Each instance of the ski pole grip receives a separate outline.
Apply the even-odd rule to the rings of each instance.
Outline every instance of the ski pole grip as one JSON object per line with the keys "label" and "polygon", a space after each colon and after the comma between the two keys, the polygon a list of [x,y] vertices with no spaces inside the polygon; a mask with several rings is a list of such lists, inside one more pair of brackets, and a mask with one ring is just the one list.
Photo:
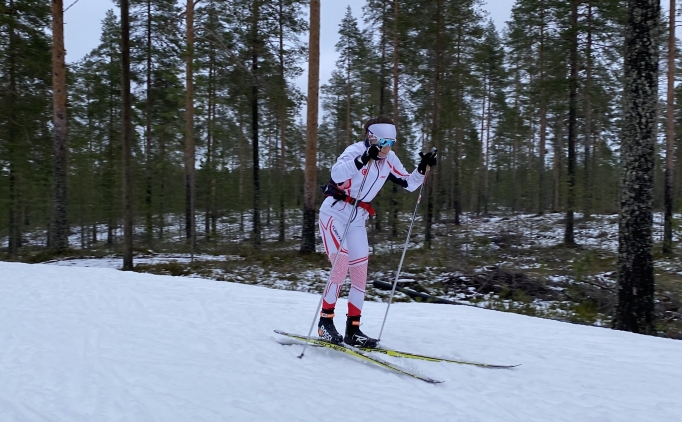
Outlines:
{"label": "ski pole grip", "polygon": [[[438,149],[436,147],[432,147],[431,153],[432,155],[432,157],[436,157],[438,152]],[[427,166],[427,171],[430,170],[431,166]]]}

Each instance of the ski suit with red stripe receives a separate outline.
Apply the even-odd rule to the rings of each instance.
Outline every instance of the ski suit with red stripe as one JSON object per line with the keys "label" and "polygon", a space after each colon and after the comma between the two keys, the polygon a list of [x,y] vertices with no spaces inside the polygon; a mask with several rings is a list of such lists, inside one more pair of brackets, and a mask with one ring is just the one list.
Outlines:
{"label": "ski suit with red stripe", "polygon": [[[368,251],[368,241],[365,223],[369,216],[369,211],[358,207],[353,212],[353,205],[329,196],[322,203],[319,214],[319,227],[325,250],[332,264],[336,258],[336,253],[340,253],[329,284],[324,294],[322,310],[334,308],[342,285],[350,272],[351,286],[348,299],[348,316],[360,316],[364,300],[367,277]],[[390,150],[385,158],[369,163],[358,170],[355,161],[367,149],[367,141],[349,145],[331,168],[331,180],[336,183],[338,189],[350,197],[368,203],[375,197],[388,179],[397,183],[409,191],[415,191],[423,182],[424,176],[415,169],[412,173],[408,173],[394,152]],[[342,246],[340,242],[348,222],[349,226],[347,234]],[[362,192],[359,191],[366,173],[366,177]]]}

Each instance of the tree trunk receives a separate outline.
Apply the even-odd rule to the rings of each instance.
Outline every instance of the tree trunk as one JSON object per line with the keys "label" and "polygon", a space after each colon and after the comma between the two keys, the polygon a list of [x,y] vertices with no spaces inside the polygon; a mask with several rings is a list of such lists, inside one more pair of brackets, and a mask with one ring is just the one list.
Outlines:
{"label": "tree trunk", "polygon": [[192,256],[196,242],[195,213],[195,156],[194,133],[194,90],[193,67],[194,27],[194,0],[187,0],[186,7],[186,80],[185,147],[184,157],[185,165],[185,221],[186,237],[189,242]]}
{"label": "tree trunk", "polygon": [[485,152],[484,175],[484,200],[483,204],[484,210],[484,215],[488,216],[488,205],[490,194],[489,172],[490,162],[490,136],[492,121],[492,87],[489,83],[488,90],[488,99],[489,97],[487,114],[486,135]]}
{"label": "tree trunk", "polygon": [[215,183],[214,166],[214,135],[213,131],[214,127],[214,102],[215,96],[213,92],[214,76],[215,67],[213,49],[209,53],[209,63],[207,83],[206,138],[206,169],[210,181],[209,188],[206,193],[206,206],[204,222],[204,233],[207,241],[211,241],[211,226]]}
{"label": "tree trunk", "polygon": [[[268,133],[265,142],[265,149],[268,148],[268,157],[265,164],[267,169],[275,169],[273,161],[275,157],[276,145],[276,138],[273,134],[272,127],[272,123],[268,124]],[[266,173],[267,179],[267,188],[265,202],[265,213],[266,211],[265,227],[271,227],[272,205],[272,182],[273,176],[271,172]],[[268,122],[273,119],[267,118]]]}
{"label": "tree trunk", "polygon": [[567,245],[574,245],[574,215],[575,193],[576,175],[575,177],[576,157],[576,137],[577,115],[577,79],[578,57],[577,53],[578,45],[578,0],[572,0],[571,8],[570,53],[569,97],[568,151],[568,185],[567,200],[566,221],[564,237],[564,243]]}
{"label": "tree trunk", "polygon": [[7,152],[9,160],[9,217],[8,221],[9,225],[8,254],[10,260],[16,259],[21,241],[20,221],[19,216],[19,205],[18,201],[19,197],[17,174],[17,159],[18,139],[19,129],[17,125],[16,105],[17,101],[17,84],[16,55],[15,10],[13,0],[10,0],[7,12],[8,18],[8,67],[9,73],[8,77],[9,81],[8,109],[10,113],[8,124],[8,133]]}
{"label": "tree trunk", "polygon": [[245,148],[246,140],[244,134],[244,123],[241,109],[238,116],[239,120],[239,129],[238,133],[239,145],[239,153],[238,157],[239,165],[238,196],[240,198],[239,205],[240,215],[239,232],[243,234],[245,230],[244,223],[244,204],[243,200],[244,196],[245,172],[246,163]]}
{"label": "tree trunk", "polygon": [[[394,0],[393,21],[393,101],[393,121],[397,129],[399,126],[399,40],[398,24],[399,10],[399,0]],[[397,237],[398,233],[398,203],[396,199],[398,192],[398,184],[392,184],[390,203],[391,227],[391,237]]]}
{"label": "tree trunk", "polygon": [[[433,146],[438,144],[440,116],[440,104],[439,100],[440,90],[440,84],[441,48],[440,44],[441,28],[441,0],[436,1],[437,6],[436,15],[436,37],[433,47],[434,61],[433,76],[434,74],[433,91],[433,109],[431,135],[431,141]],[[427,186],[427,200],[425,222],[425,248],[431,249],[432,237],[433,209],[434,209],[433,198],[434,195],[433,182]],[[457,156],[454,161],[457,161]]]}
{"label": "tree trunk", "polygon": [[619,221],[618,296],[618,302],[612,328],[638,333],[654,334],[654,280],[652,250],[652,217],[657,105],[658,96],[659,46],[655,39],[659,34],[660,5],[658,0],[629,0],[624,73],[624,110],[621,154],[623,165],[621,176],[621,205]]}
{"label": "tree trunk", "polygon": [[[480,129],[479,134],[480,144],[478,148],[481,152],[478,162],[478,172],[477,177],[479,185],[477,194],[475,194],[475,203],[472,197],[472,204],[475,208],[476,215],[480,215],[483,205],[485,193],[486,161],[485,153],[486,151],[485,145],[486,145],[485,135],[486,111],[487,111],[486,107],[488,100],[488,87],[490,83],[489,74],[482,76],[482,100],[480,120]],[[474,192],[476,191],[475,183],[472,187]]]}
{"label": "tree trunk", "polygon": [[[9,200],[10,204],[9,211],[9,236],[8,251],[9,259],[12,260],[16,259],[21,242],[20,220],[18,210],[19,207],[18,200],[19,195],[17,178],[16,163],[12,161],[9,164],[9,186],[10,196]],[[11,157],[15,154],[15,148],[13,147],[8,151]],[[48,246],[52,243],[48,241]],[[14,130],[10,130],[10,132],[15,132]]]}
{"label": "tree trunk", "polygon": [[[386,31],[386,18],[387,12],[386,8],[387,4],[387,0],[382,1],[383,8],[381,18],[380,41],[380,46],[381,52],[380,56],[379,83],[380,87],[379,100],[379,115],[383,116],[386,108],[385,105],[386,75],[386,46],[387,42]],[[380,221],[378,217],[376,221]],[[379,230],[378,226],[376,230]]]}
{"label": "tree trunk", "polygon": [[394,0],[393,19],[394,17],[393,28],[394,33],[393,36],[393,121],[397,128],[399,119],[399,41],[398,23],[399,13],[399,0]]}
{"label": "tree trunk", "polygon": [[258,39],[259,7],[258,1],[254,1],[252,11],[251,41],[252,45],[252,63],[251,112],[252,149],[253,169],[253,213],[252,217],[253,223],[253,244],[255,249],[259,250],[261,245],[260,196],[259,147],[259,103],[258,80],[258,67],[260,40]]}
{"label": "tree trunk", "polygon": [[519,70],[515,74],[515,85],[514,110],[516,111],[514,115],[514,128],[512,146],[512,154],[510,162],[511,169],[511,191],[510,206],[512,213],[515,213],[518,193],[517,185],[517,178],[518,144],[520,119],[519,106],[519,98],[521,91]]}
{"label": "tree trunk", "polygon": [[553,176],[554,180],[553,193],[553,203],[552,210],[555,212],[559,212],[563,206],[563,195],[562,188],[563,174],[562,170],[563,164],[563,160],[564,122],[561,114],[557,116],[554,129],[554,140],[553,147],[554,151],[553,168]]}
{"label": "tree trunk", "polygon": [[121,44],[122,68],[122,120],[123,128],[122,132],[123,190],[124,230],[123,251],[123,271],[133,271],[133,240],[132,175],[132,139],[133,133],[131,117],[132,112],[130,70],[130,33],[129,10],[129,0],[121,0],[121,27],[122,31]]}
{"label": "tree trunk", "polygon": [[[114,242],[113,234],[116,223],[114,212],[114,206],[115,196],[114,192],[115,176],[116,171],[114,161],[116,158],[115,149],[114,112],[114,100],[113,95],[114,89],[110,86],[108,117],[108,135],[107,156],[108,160],[107,165],[107,185],[106,190],[107,214],[107,238],[106,242],[108,246],[112,246]],[[113,85],[113,80],[108,82]]]}
{"label": "tree trunk", "polygon": [[54,136],[53,141],[54,164],[53,196],[53,230],[52,245],[55,251],[62,252],[68,248],[68,233],[67,204],[68,200],[67,191],[67,152],[66,89],[66,77],[64,39],[63,0],[52,0],[52,61],[53,111]]}
{"label": "tree trunk", "polygon": [[[462,161],[465,130],[464,103],[464,85],[461,79],[462,75],[459,70],[456,74],[456,83],[454,96],[456,99],[457,109],[457,127],[455,129],[455,135],[454,182],[454,200],[455,216],[454,223],[457,227],[461,224],[462,204]],[[462,27],[458,27],[457,33],[456,62],[456,68],[461,70],[462,53],[463,49],[462,45],[463,41]],[[442,172],[438,177],[439,183],[442,178]]]}
{"label": "tree trunk", "polygon": [[159,201],[159,209],[158,211],[159,219],[158,223],[159,227],[159,232],[158,237],[160,241],[163,241],[165,234],[165,220],[166,222],[165,214],[166,184],[167,171],[166,167],[167,163],[166,155],[166,142],[161,136],[158,141],[159,145],[159,153],[160,173],[159,177],[160,181],[159,191],[160,195]]}
{"label": "tree trunk", "polygon": [[665,210],[664,225],[663,253],[667,254],[671,254],[673,250],[672,235],[672,231],[674,200],[673,192],[674,190],[674,152],[675,130],[675,101],[674,97],[675,69],[675,0],[670,0],[668,54],[667,115],[666,138],[666,160],[665,173],[664,206]]}
{"label": "tree trunk", "polygon": [[152,111],[153,107],[152,98],[152,29],[151,0],[147,0],[146,33],[146,93],[145,116],[145,228],[146,244],[148,248],[152,248],[153,238],[153,222],[152,191],[153,168],[152,159],[152,136],[151,132],[152,124]]}
{"label": "tree trunk", "polygon": [[281,93],[279,116],[280,160],[280,179],[279,184],[280,188],[279,197],[279,212],[280,216],[278,242],[285,242],[286,217],[285,213],[286,159],[286,138],[287,116],[287,82],[285,76],[284,45],[284,20],[283,0],[279,0],[279,74],[282,92]]}
{"label": "tree trunk", "polygon": [[[528,135],[523,137],[519,146],[520,152],[524,152],[524,145],[527,152],[525,155],[526,162],[521,165],[523,178],[520,182],[524,188],[521,191],[521,200],[520,209],[532,208],[536,207],[535,198],[537,198],[537,192],[532,192],[533,181],[531,169],[538,165],[535,152],[535,140],[537,132],[536,130],[537,120],[535,116],[529,116],[528,123]],[[535,75],[531,73],[528,79],[529,86],[535,86],[537,83],[535,79]],[[524,144],[527,139],[528,143]]]}
{"label": "tree trunk", "polygon": [[305,179],[303,221],[301,253],[315,253],[315,219],[316,215],[315,202],[317,190],[316,173],[316,165],[318,118],[319,82],[320,38],[320,0],[310,0],[310,19],[308,87],[307,110],[306,148],[305,163]]}
{"label": "tree trunk", "polygon": [[217,193],[217,174],[218,162],[215,161],[221,157],[218,153],[218,147],[216,143],[215,126],[217,111],[216,76],[215,53],[215,49],[211,48],[211,53],[211,65],[213,72],[212,81],[211,96],[212,100],[211,105],[211,132],[213,141],[212,144],[212,153],[210,171],[211,169],[211,176],[210,187],[211,191],[210,196],[210,200],[211,238],[215,239],[217,235],[218,204]]}
{"label": "tree trunk", "polygon": [[345,131],[346,147],[352,143],[351,134],[351,119],[352,121],[351,112],[351,59],[349,58],[346,64],[346,108]]}
{"label": "tree trunk", "polygon": [[543,3],[540,10],[541,15],[539,60],[540,66],[540,112],[539,156],[538,165],[538,215],[542,215],[546,207],[545,192],[545,156],[546,144],[547,122],[547,112],[545,88],[544,54],[545,20],[545,7]]}
{"label": "tree trunk", "polygon": [[584,220],[590,219],[592,205],[591,174],[590,170],[591,166],[591,160],[590,153],[592,145],[592,104],[591,99],[592,75],[592,4],[588,4],[587,25],[586,58],[585,103],[585,117],[584,162],[583,199],[583,216]]}

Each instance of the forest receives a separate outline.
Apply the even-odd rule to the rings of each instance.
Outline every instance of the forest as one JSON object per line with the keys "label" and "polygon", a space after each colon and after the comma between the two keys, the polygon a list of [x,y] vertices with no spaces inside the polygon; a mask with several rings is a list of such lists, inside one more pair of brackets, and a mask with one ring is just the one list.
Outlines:
{"label": "forest", "polygon": [[[533,236],[518,222],[536,218],[535,231],[562,229],[551,250],[572,281],[591,283],[573,302],[590,307],[590,317],[577,322],[608,324],[635,332],[682,335],[680,262],[675,261],[682,183],[681,159],[682,87],[675,81],[682,63],[674,34],[676,3],[672,0],[664,9],[654,0],[516,0],[507,24],[495,26],[479,0],[367,0],[358,20],[349,6],[338,27],[337,58],[332,76],[304,92],[294,82],[307,69],[319,68],[319,0],[117,0],[102,22],[99,45],[76,63],[64,63],[64,1],[2,0],[0,7],[0,255],[7,260],[38,262],[64,257],[116,255],[123,258],[123,269],[145,271],[144,265],[135,266],[133,258],[154,252],[220,255],[241,254],[249,259],[292,260],[323,267],[328,264],[314,253],[319,245],[315,213],[324,196],[318,187],[329,179],[329,168],[346,146],[362,140],[364,122],[375,116],[391,116],[399,130],[394,150],[409,170],[415,167],[418,152],[439,148],[439,162],[427,179],[415,234],[418,264],[468,272],[457,281],[472,283],[475,267],[492,268],[489,279],[510,281],[492,292],[520,302],[516,280],[528,281],[530,296],[537,297],[555,273],[521,272],[490,251],[491,244],[519,259],[540,253],[522,240]],[[372,251],[394,267],[417,198],[389,185],[373,203],[378,213],[370,222]],[[583,229],[611,218],[619,220],[619,246],[608,251],[589,249]],[[654,298],[654,255],[671,265]],[[506,221],[497,232],[479,236],[471,227],[484,227],[490,222]],[[579,261],[599,274],[611,270],[610,280],[596,283]],[[653,239],[653,213],[660,214],[660,235]]]}

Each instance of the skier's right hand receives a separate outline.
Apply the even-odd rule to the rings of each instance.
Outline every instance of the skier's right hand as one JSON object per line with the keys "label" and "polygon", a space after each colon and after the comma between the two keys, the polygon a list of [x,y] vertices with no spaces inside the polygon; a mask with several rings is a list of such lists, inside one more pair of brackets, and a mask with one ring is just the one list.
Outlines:
{"label": "skier's right hand", "polygon": [[379,153],[381,149],[377,144],[371,144],[360,157],[358,157],[357,161],[362,164],[358,169],[367,164],[370,160],[377,160]]}

